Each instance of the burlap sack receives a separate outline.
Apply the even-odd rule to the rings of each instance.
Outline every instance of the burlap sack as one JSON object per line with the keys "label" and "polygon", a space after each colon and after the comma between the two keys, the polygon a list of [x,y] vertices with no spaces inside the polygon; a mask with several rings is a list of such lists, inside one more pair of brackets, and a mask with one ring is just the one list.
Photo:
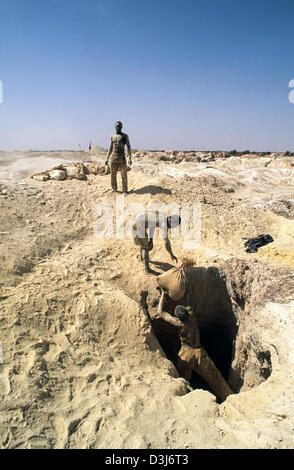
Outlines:
{"label": "burlap sack", "polygon": [[157,277],[157,282],[160,287],[164,290],[173,301],[178,301],[185,295],[187,283],[185,272],[185,268],[183,264],[181,266],[173,268],[162,274]]}
{"label": "burlap sack", "polygon": [[109,165],[105,165],[104,163],[99,161],[100,162],[85,162],[84,165],[89,173],[89,174],[98,175],[104,175],[110,173]]}
{"label": "burlap sack", "polygon": [[85,170],[84,166],[82,162],[77,162],[72,165],[68,166],[65,166],[65,167],[67,174],[67,178],[72,179],[84,180],[85,178]]}
{"label": "burlap sack", "polygon": [[44,173],[45,174],[39,173],[41,174],[35,174],[30,177],[32,178],[39,181],[44,181],[49,180],[49,175]]}
{"label": "burlap sack", "polygon": [[187,269],[194,265],[193,260],[184,258],[182,261],[182,264],[178,267],[172,268],[166,272],[163,273],[157,277],[157,282],[160,287],[165,291],[172,300],[176,302],[180,300],[185,294],[188,287],[188,280],[186,275]]}
{"label": "burlap sack", "polygon": [[50,179],[54,180],[58,180],[60,181],[66,179],[66,171],[60,170],[54,170],[49,173],[49,175]]}

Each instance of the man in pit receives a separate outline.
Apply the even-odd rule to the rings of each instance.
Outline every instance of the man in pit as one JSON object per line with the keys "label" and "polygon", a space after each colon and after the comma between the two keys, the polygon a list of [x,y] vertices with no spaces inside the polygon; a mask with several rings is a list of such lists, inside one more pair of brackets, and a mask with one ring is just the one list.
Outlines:
{"label": "man in pit", "polygon": [[119,120],[115,124],[116,134],[112,135],[110,145],[105,163],[107,166],[110,158],[111,184],[113,193],[117,191],[117,172],[120,171],[121,173],[123,194],[128,194],[127,167],[125,152],[125,146],[127,146],[128,154],[128,164],[130,167],[132,163],[131,158],[131,148],[129,139],[128,135],[122,132],[122,124]]}
{"label": "man in pit", "polygon": [[172,261],[178,262],[177,257],[173,254],[169,238],[168,237],[168,230],[181,224],[181,217],[177,215],[168,216],[163,212],[156,210],[152,211],[143,211],[136,216],[133,226],[133,235],[135,244],[140,247],[140,255],[141,261],[144,261],[145,268],[144,272],[148,274],[152,272],[149,265],[149,253],[153,248],[153,239],[155,230],[158,226],[161,229],[165,244],[165,248],[171,257]]}
{"label": "man in pit", "polygon": [[176,366],[181,376],[189,381],[193,370],[202,377],[212,389],[219,398],[223,401],[233,392],[200,343],[200,335],[195,312],[191,307],[185,307],[179,304],[175,309],[175,316],[173,316],[163,310],[165,293],[161,288],[161,297],[158,306],[158,315],[164,320],[178,329],[180,338],[181,345]]}

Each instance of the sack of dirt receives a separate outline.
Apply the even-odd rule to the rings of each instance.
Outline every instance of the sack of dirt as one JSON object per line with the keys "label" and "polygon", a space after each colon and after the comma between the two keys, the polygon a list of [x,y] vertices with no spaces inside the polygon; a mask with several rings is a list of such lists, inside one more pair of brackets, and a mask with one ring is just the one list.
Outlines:
{"label": "sack of dirt", "polygon": [[30,177],[32,178],[39,181],[44,181],[49,180],[49,175],[45,173],[41,173],[39,174],[35,174]]}
{"label": "sack of dirt", "polygon": [[71,179],[75,179],[82,180],[86,179],[86,174],[84,166],[82,162],[77,162],[70,166],[66,166],[67,178]]}
{"label": "sack of dirt", "polygon": [[184,259],[179,267],[172,268],[166,272],[163,273],[157,277],[157,282],[159,286],[165,291],[172,300],[176,302],[183,298],[186,292],[188,285],[188,281],[186,275],[186,270],[194,264],[193,260]]}
{"label": "sack of dirt", "polygon": [[62,170],[54,170],[49,173],[49,175],[50,179],[54,180],[58,180],[60,181],[66,179],[66,171]]}
{"label": "sack of dirt", "polygon": [[107,171],[108,170],[110,171],[109,166],[105,166],[105,164],[101,162],[87,162],[84,164],[90,174],[97,175],[103,175],[108,174]]}

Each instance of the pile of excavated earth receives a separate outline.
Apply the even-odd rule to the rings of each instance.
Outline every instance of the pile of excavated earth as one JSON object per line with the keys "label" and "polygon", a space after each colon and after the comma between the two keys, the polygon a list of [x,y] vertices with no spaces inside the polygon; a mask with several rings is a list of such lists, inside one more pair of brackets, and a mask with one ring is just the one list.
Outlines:
{"label": "pile of excavated earth", "polygon": [[[294,448],[294,156],[274,154],[233,156],[227,153],[173,152],[134,152],[132,169],[128,174],[130,193],[126,196],[110,192],[110,177],[99,170],[105,159],[105,152],[100,148],[90,152],[54,152],[0,153],[0,202],[1,206],[0,245],[0,339],[2,350],[0,357],[0,449],[31,448],[169,449],[226,448]],[[189,383],[180,377],[175,366],[174,349],[177,337],[173,327],[154,319],[159,296],[155,275],[144,274],[138,248],[132,239],[117,235],[116,220],[124,210],[127,217],[138,207],[150,208],[150,204],[197,206],[201,238],[189,240],[180,233],[170,241],[177,259],[189,258],[195,262],[189,273],[193,306],[198,312],[201,342],[234,391],[224,402],[220,402],[207,385],[194,375]],[[157,238],[150,256],[152,269],[159,274],[173,266],[162,239]],[[244,242],[261,234],[270,234],[274,241],[261,247],[254,253],[246,252]],[[113,236],[101,236],[99,221],[104,207],[109,209],[109,220],[113,221]],[[33,179],[32,175],[64,171],[66,176],[68,167],[79,169],[79,177]],[[147,311],[141,310],[139,302],[141,290],[147,291]],[[93,162],[96,171],[89,171]]]}

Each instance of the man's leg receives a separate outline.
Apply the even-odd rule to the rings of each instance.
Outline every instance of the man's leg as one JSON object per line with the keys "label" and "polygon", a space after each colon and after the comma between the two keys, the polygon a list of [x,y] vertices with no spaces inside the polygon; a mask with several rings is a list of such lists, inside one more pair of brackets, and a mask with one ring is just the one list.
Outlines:
{"label": "man's leg", "polygon": [[111,186],[113,191],[117,191],[117,173],[118,169],[117,168],[117,164],[113,162],[112,162],[110,166],[111,172]]}
{"label": "man's leg", "polygon": [[150,272],[149,259],[149,251],[145,249],[142,249],[143,257],[145,268],[144,272]]}
{"label": "man's leg", "polygon": [[180,357],[178,357],[176,367],[181,377],[188,381],[190,380],[192,372],[192,370],[190,366],[187,361],[182,360]]}
{"label": "man's leg", "polygon": [[219,398],[223,401],[227,398],[228,395],[233,394],[233,392],[213,362],[210,358],[205,350],[202,347],[195,350],[195,370],[207,383],[214,391]]}
{"label": "man's leg", "polygon": [[123,163],[120,168],[122,181],[122,188],[124,193],[127,193],[128,191],[128,184],[127,167],[126,163]]}
{"label": "man's leg", "polygon": [[117,191],[117,170],[118,172],[117,164],[113,162],[110,167],[111,173],[111,186],[113,191]]}

